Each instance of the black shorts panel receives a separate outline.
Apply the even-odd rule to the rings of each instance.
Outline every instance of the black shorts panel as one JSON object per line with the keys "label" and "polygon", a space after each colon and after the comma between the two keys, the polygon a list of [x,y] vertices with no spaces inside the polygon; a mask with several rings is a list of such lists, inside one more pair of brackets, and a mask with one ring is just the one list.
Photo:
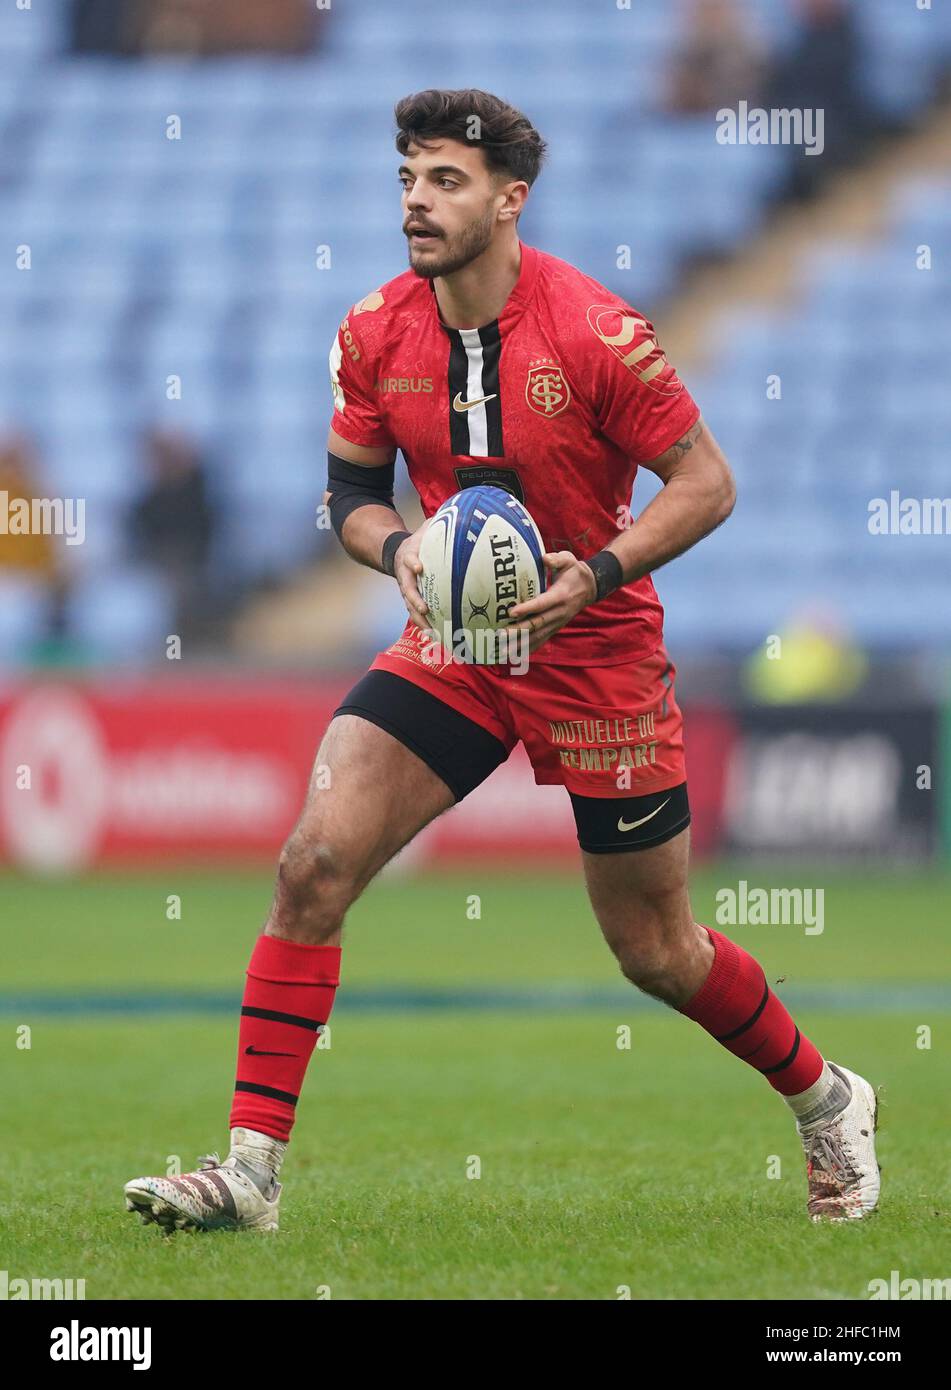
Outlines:
{"label": "black shorts panel", "polygon": [[505,745],[486,729],[412,682],[387,671],[370,670],[354,686],[334,713],[360,716],[391,734],[423,761],[444,781],[458,802],[482,782],[509,756]]}
{"label": "black shorts panel", "polygon": [[575,817],[579,843],[582,849],[589,853],[615,853],[656,847],[680,833],[691,822],[686,782],[672,789],[624,798],[604,798],[586,797],[569,792]]}

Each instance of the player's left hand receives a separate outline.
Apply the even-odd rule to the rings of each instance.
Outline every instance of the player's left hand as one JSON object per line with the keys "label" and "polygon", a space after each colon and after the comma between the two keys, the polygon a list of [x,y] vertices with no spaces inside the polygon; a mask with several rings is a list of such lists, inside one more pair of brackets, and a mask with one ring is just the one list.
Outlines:
{"label": "player's left hand", "polygon": [[529,651],[534,652],[596,597],[597,587],[593,571],[569,551],[547,552],[542,558],[550,577],[556,576],[545,591],[537,597],[512,608],[509,614],[512,626],[525,627],[530,630]]}

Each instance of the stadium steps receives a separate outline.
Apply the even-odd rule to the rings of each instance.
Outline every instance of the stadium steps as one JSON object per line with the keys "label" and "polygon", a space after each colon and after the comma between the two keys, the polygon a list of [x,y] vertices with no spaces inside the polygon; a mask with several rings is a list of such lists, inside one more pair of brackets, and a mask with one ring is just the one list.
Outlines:
{"label": "stadium steps", "polygon": [[951,167],[951,108],[942,107],[916,132],[890,140],[865,167],[844,171],[815,202],[804,208],[785,208],[761,233],[742,245],[729,263],[702,268],[688,276],[681,289],[663,308],[663,338],[672,361],[687,369],[709,367],[720,353],[722,336],[717,322],[723,317],[771,312],[793,302],[807,272],[834,239],[870,245],[884,234],[894,200],[909,197],[902,189],[911,179]]}

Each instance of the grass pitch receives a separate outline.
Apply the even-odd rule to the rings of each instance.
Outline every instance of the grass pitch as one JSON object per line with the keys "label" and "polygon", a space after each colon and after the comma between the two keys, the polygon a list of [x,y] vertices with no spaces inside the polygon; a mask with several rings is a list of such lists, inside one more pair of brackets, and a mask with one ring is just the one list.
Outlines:
{"label": "grass pitch", "polygon": [[[287,1163],[280,1234],[163,1237],[124,1212],[121,1187],[128,1178],[226,1146],[236,1021],[188,1003],[199,990],[239,998],[243,967],[270,897],[269,875],[168,872],[55,883],[2,877],[4,975],[0,1085],[7,1100],[0,1261],[11,1277],[86,1279],[86,1299],[616,1299],[629,1289],[631,1298],[866,1299],[872,1278],[941,1278],[948,1269],[951,1184],[947,1159],[948,1029],[951,881],[942,875],[855,877],[784,871],[780,877],[719,867],[697,874],[693,893],[698,920],[715,921],[715,891],[738,880],[826,886],[825,931],[809,938],[795,926],[723,928],[757,955],[819,1048],[883,1086],[880,1138],[884,1191],[882,1211],[863,1224],[816,1228],[806,1220],[804,1167],[791,1117],[766,1083],[684,1019],[627,991],[596,931],[579,881],[465,875],[419,880],[390,874],[375,885],[350,916],[331,1049],[314,1054]],[[136,1013],[143,992],[181,999],[179,1011]],[[432,1004],[451,989],[459,1007],[423,1009],[412,992],[423,988]],[[126,1012],[97,1012],[93,996],[120,998]],[[495,990],[538,993],[494,1008]],[[181,921],[166,919],[168,896],[181,897]],[[575,985],[600,992],[581,1009]],[[618,1048],[618,1030],[628,1027],[631,1047]]]}

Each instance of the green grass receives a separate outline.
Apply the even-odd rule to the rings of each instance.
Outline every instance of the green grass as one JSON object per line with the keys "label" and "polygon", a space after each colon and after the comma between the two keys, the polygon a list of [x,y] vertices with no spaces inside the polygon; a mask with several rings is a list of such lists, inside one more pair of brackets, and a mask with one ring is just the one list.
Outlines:
{"label": "green grass", "polygon": [[[147,1018],[0,1017],[0,1087],[6,1100],[0,1262],[11,1276],[85,1278],[87,1298],[311,1298],[326,1284],[335,1299],[614,1299],[621,1284],[636,1298],[866,1298],[870,1278],[942,1276],[946,1272],[951,1191],[945,1099],[951,1087],[946,1015],[811,1011],[797,1021],[823,1050],[882,1084],[883,1207],[873,1220],[819,1229],[805,1220],[803,1160],[787,1109],[760,1078],[676,1014],[657,1012],[347,1014],[346,984],[504,984],[577,980],[609,985],[617,978],[576,883],[472,875],[424,882],[392,875],[375,886],[352,915],[331,1050],[318,1053],[308,1075],[289,1158],[279,1236],[163,1237],[122,1210],[122,1181],[224,1145],[236,1037],[230,1020],[193,1015]],[[2,878],[4,992],[236,988],[270,892],[267,876],[173,872],[57,883]],[[739,928],[732,933],[779,975],[845,985],[948,980],[949,879],[794,875],[787,870],[776,882],[826,885],[826,932],[808,939],[797,928]],[[714,891],[742,876],[768,886],[769,875],[720,867],[696,877],[697,917],[711,919]],[[182,894],[183,921],[165,921],[165,895]],[[14,1029],[23,1022],[32,1027],[31,1049],[16,1049]],[[630,1051],[618,1051],[615,1029],[626,1022],[633,1032]],[[465,917],[470,893],[482,894],[482,920]],[[933,1047],[918,1050],[916,1029],[932,1026]],[[466,1177],[471,1155],[481,1160],[481,1178]],[[773,1155],[781,1161],[781,1178],[766,1176]]]}
{"label": "green grass", "polygon": [[[166,872],[43,882],[0,874],[2,916],[17,933],[16,948],[4,952],[1,989],[38,988],[66,993],[75,988],[240,987],[243,969],[270,902],[271,877],[260,872],[211,873],[169,868]],[[391,872],[377,881],[349,913],[344,968],[345,983],[438,984],[526,984],[563,981],[612,982],[615,972],[591,915],[580,876],[526,880],[474,868],[464,873],[418,879]],[[806,936],[801,926],[752,926],[722,929],[760,957],[768,971],[801,981],[905,982],[951,980],[951,875],[934,871],[899,877],[873,872],[860,876],[788,867],[774,874],[731,865],[704,868],[692,877],[692,896],[696,919],[716,925],[716,892],[745,878],[751,886],[823,887],[825,894],[825,927],[821,935]],[[181,899],[181,921],[166,919],[166,903],[171,894]],[[466,917],[471,894],[481,898],[481,918]]]}

